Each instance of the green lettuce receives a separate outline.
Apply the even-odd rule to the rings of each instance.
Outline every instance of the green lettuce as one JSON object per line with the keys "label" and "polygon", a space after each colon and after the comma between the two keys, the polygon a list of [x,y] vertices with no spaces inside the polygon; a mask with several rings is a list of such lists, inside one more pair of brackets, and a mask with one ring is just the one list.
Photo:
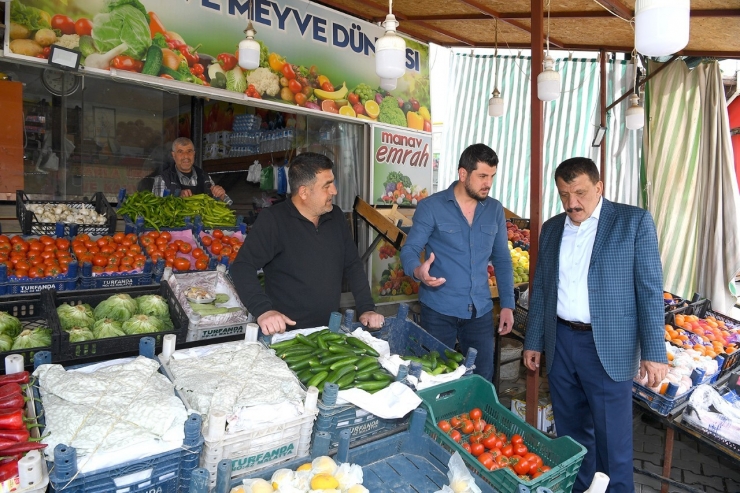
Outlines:
{"label": "green lettuce", "polygon": [[69,342],[72,343],[82,342],[92,340],[94,339],[94,336],[90,329],[86,327],[73,327],[68,331],[69,337]]}
{"label": "green lettuce", "polygon": [[43,28],[50,28],[49,23],[39,9],[25,5],[17,0],[10,3],[10,21],[26,28],[31,31],[36,31]]}
{"label": "green lettuce", "polygon": [[109,318],[106,318],[96,321],[92,329],[95,339],[100,339],[127,335],[122,329],[121,323],[115,320]]}
{"label": "green lettuce", "polygon": [[92,35],[96,46],[100,52],[106,52],[126,42],[127,50],[123,53],[138,60],[143,58],[152,42],[148,23],[145,14],[131,5],[124,4],[115,8],[108,13],[100,13],[94,16]]}
{"label": "green lettuce", "polygon": [[22,329],[21,323],[19,319],[3,311],[0,311],[0,334],[6,334],[12,338],[16,337],[20,333]]}
{"label": "green lettuce", "polygon": [[62,303],[57,309],[57,313],[63,330],[67,331],[73,327],[92,327],[95,322],[95,318],[91,306],[87,304],[72,306],[66,303]]}
{"label": "green lettuce", "polygon": [[173,328],[173,324],[170,318],[169,309],[166,299],[158,295],[143,295],[136,298],[138,308],[137,313],[157,317],[163,322],[164,330],[170,330]]}
{"label": "green lettuce", "polygon": [[133,317],[123,323],[122,328],[125,333],[129,335],[141,334],[162,331],[164,328],[162,321],[155,317],[141,314]]}
{"label": "green lettuce", "polygon": [[13,337],[5,333],[1,333],[0,336],[0,352],[6,352],[11,350],[13,343]]}
{"label": "green lettuce", "polygon": [[123,293],[114,295],[103,301],[95,307],[94,314],[96,320],[110,318],[119,322],[123,323],[136,314],[138,309],[136,301],[128,294]]}
{"label": "green lettuce", "polygon": [[23,330],[16,338],[11,349],[12,350],[25,349],[41,347],[46,347],[51,345],[51,330],[45,327],[38,327],[36,328]]}

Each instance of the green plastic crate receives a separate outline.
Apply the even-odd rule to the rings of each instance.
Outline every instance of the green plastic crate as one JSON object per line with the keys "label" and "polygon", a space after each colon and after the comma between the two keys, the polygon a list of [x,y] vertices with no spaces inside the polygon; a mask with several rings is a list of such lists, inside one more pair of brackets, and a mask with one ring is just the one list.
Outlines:
{"label": "green plastic crate", "polygon": [[[569,437],[550,438],[515,415],[499,403],[493,384],[478,375],[471,375],[452,382],[445,383],[417,392],[428,412],[424,430],[436,441],[452,452],[456,451],[460,453],[467,465],[501,493],[517,493],[520,484],[525,485],[532,491],[541,486],[548,488],[554,493],[571,491],[583,458],[586,452],[585,448]],[[437,422],[471,410],[476,407],[482,410],[484,420],[509,436],[516,434],[520,434],[529,450],[541,456],[545,464],[552,469],[531,481],[520,480],[509,468],[489,471],[471,454],[464,449],[436,426]]]}

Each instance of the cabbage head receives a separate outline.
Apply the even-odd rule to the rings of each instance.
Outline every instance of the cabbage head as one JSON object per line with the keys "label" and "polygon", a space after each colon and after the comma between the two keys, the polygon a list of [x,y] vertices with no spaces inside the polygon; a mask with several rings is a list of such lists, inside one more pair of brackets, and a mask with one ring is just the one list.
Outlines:
{"label": "cabbage head", "polygon": [[162,320],[169,319],[169,308],[166,299],[158,295],[143,295],[136,298],[138,309],[137,313],[154,316]]}
{"label": "cabbage head", "polygon": [[164,330],[163,322],[158,318],[142,314],[134,316],[122,324],[122,328],[125,333],[129,335],[141,334],[161,331]]}
{"label": "cabbage head", "polygon": [[15,317],[3,311],[0,311],[0,334],[6,334],[12,338],[16,337],[20,333],[22,329],[21,322]]}
{"label": "cabbage head", "polygon": [[57,309],[57,313],[63,330],[67,331],[73,327],[92,327],[95,322],[95,318],[91,306],[87,304],[72,306],[66,303],[62,303]]}
{"label": "cabbage head", "polygon": [[97,13],[93,19],[92,35],[96,48],[104,53],[124,43],[128,46],[124,54],[139,60],[143,58],[152,42],[149,24],[145,14],[133,6],[120,3],[112,7],[108,13]]}
{"label": "cabbage head", "polygon": [[92,332],[95,338],[100,339],[127,335],[122,329],[121,323],[115,320],[109,318],[105,318],[97,321],[93,327]]}
{"label": "cabbage head", "polygon": [[41,347],[46,347],[51,345],[51,330],[45,327],[38,327],[36,328],[23,330],[16,338],[11,349],[12,350],[27,349]]}
{"label": "cabbage head", "polygon": [[94,335],[90,329],[86,327],[73,327],[68,331],[69,335],[69,342],[72,343],[82,342],[92,340],[94,339]]}
{"label": "cabbage head", "polygon": [[6,352],[11,350],[13,343],[13,337],[5,333],[0,333],[0,352]]}
{"label": "cabbage head", "polygon": [[94,312],[95,319],[98,320],[106,318],[110,318],[122,323],[126,321],[134,315],[137,311],[137,303],[129,294],[121,293],[112,296],[102,302],[95,307]]}

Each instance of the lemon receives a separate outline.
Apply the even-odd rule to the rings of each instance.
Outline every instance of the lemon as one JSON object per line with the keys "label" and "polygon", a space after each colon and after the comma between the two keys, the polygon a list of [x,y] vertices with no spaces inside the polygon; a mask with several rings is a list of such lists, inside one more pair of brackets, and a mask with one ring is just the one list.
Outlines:
{"label": "lemon", "polygon": [[326,473],[320,473],[315,475],[311,480],[311,489],[316,490],[333,489],[339,487],[339,482],[335,477],[330,474]]}
{"label": "lemon", "polygon": [[357,117],[359,119],[371,121],[376,121],[376,119],[363,114],[358,114]]}
{"label": "lemon", "polygon": [[369,493],[369,490],[362,485],[360,484],[356,484],[348,489],[346,493]]}
{"label": "lemon", "polygon": [[251,489],[252,493],[270,493],[274,492],[274,488],[270,483],[263,479],[256,479],[251,485]]}
{"label": "lemon", "polygon": [[346,106],[341,106],[339,109],[339,114],[347,116],[356,117],[356,113],[352,107],[348,105],[344,105]]}
{"label": "lemon", "polygon": [[304,463],[295,470],[298,471],[308,471],[312,469],[312,464],[310,463]]}
{"label": "lemon", "polygon": [[379,105],[373,100],[368,100],[365,104],[365,109],[369,117],[373,118],[374,119],[378,117],[379,113]]}

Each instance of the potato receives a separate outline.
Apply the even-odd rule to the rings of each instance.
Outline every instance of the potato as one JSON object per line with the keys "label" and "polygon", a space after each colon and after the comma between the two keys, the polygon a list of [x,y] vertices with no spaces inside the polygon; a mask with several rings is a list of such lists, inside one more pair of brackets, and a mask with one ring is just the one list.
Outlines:
{"label": "potato", "polygon": [[55,32],[50,29],[43,28],[45,29],[39,29],[35,34],[34,39],[37,43],[43,47],[49,46],[56,42],[57,38]]}
{"label": "potato", "polygon": [[27,56],[34,57],[43,53],[43,48],[40,44],[33,40],[29,39],[17,39],[11,41],[9,45],[11,52],[18,54]]}
{"label": "potato", "polygon": [[10,22],[10,29],[9,34],[11,40],[18,39],[26,39],[30,37],[31,31],[24,26]]}

